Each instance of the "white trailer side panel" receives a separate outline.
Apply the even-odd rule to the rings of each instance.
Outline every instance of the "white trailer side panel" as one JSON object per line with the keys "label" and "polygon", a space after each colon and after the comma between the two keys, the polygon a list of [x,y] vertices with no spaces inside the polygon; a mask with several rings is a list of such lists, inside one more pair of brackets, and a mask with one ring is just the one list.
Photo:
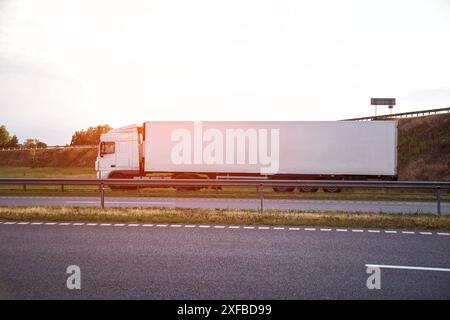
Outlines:
{"label": "white trailer side panel", "polygon": [[[269,152],[270,156],[270,133],[277,129],[279,133],[279,160],[277,173],[282,174],[358,175],[384,175],[393,176],[397,174],[397,121],[373,121],[369,122],[355,121],[268,122],[203,122],[199,123],[189,122],[155,122],[145,122],[146,132],[144,148],[145,164],[145,172],[210,172],[233,173],[261,173],[261,169],[269,166],[261,164],[259,157],[257,163],[249,163],[248,151],[252,148],[246,139],[246,164],[239,163],[227,164],[225,160],[227,155],[226,142],[227,130],[243,129],[247,133],[257,133],[258,149],[262,146],[259,133],[267,129]],[[220,133],[223,138],[223,163],[206,164],[202,155],[199,156],[199,149],[202,153],[211,141],[202,135],[206,132]],[[191,136],[190,145],[190,163],[178,164],[173,161],[174,148],[181,143],[176,133],[187,133]]]}

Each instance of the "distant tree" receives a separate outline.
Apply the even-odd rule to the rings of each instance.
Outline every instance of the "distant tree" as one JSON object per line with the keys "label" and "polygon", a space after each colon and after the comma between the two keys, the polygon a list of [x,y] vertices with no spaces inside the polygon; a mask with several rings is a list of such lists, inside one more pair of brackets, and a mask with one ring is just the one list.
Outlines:
{"label": "distant tree", "polygon": [[17,148],[19,146],[19,142],[17,136],[15,135],[13,135],[9,141],[5,146],[5,147],[12,148]]}
{"label": "distant tree", "polygon": [[1,126],[0,127],[0,147],[5,147],[7,145],[11,138],[9,133],[5,126],[3,125]]}
{"label": "distant tree", "polygon": [[99,143],[100,141],[100,135],[109,131],[112,129],[109,125],[100,125],[96,127],[89,127],[88,129],[84,130],[76,131],[73,135],[71,141],[71,146],[80,145],[95,145]]}
{"label": "distant tree", "polygon": [[34,139],[28,138],[30,139],[26,139],[25,143],[22,145],[26,148],[46,148],[47,146],[47,144],[38,140],[39,139]]}

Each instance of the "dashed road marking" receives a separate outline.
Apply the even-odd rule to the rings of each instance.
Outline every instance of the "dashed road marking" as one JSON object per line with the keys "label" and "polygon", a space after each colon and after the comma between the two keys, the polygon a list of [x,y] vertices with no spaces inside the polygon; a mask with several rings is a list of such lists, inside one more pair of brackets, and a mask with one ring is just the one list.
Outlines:
{"label": "dashed road marking", "polygon": [[78,222],[61,222],[19,221],[0,221],[0,224],[5,225],[47,225],[70,226],[68,225],[77,226],[101,226],[105,227],[109,226],[122,227],[120,226],[137,227],[150,227],[157,226],[155,227],[190,228],[201,228],[226,229],[265,230],[283,230],[298,231],[302,230],[309,231],[316,231],[329,232],[333,231],[340,232],[346,232],[350,231],[354,233],[365,233],[363,232],[374,233],[399,234],[410,235],[414,234],[429,235],[450,236],[450,232],[439,232],[419,231],[397,230],[386,230],[364,229],[357,229],[337,228],[333,229],[329,228],[317,228],[305,227],[307,228],[293,227],[267,226],[259,226],[215,225],[175,224],[160,224],[136,223],[98,223],[94,222],[90,223]]}

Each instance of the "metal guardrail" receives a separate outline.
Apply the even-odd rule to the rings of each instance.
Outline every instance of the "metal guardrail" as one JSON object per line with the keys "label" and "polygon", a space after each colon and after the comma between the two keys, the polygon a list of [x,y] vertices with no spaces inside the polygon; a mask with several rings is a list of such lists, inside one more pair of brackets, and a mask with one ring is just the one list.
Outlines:
{"label": "metal guardrail", "polygon": [[444,181],[356,181],[322,180],[281,180],[259,179],[250,179],[246,180],[238,179],[225,179],[221,180],[205,179],[172,179],[154,178],[150,179],[146,178],[140,179],[84,179],[66,178],[62,179],[58,178],[0,178],[0,185],[22,185],[26,191],[26,185],[60,185],[63,192],[65,185],[75,185],[98,186],[100,193],[100,206],[104,209],[105,201],[105,187],[110,186],[143,187],[219,187],[227,186],[256,187],[260,197],[260,210],[263,210],[264,195],[263,191],[265,187],[325,187],[348,188],[395,188],[418,189],[429,189],[435,191],[438,216],[441,214],[441,190],[445,189],[450,191],[450,182]]}
{"label": "metal guardrail", "polygon": [[387,114],[375,116],[362,117],[356,118],[345,119],[341,121],[359,121],[380,120],[384,120],[394,118],[412,117],[416,117],[434,114],[443,113],[449,113],[450,111],[450,107],[448,108],[444,108],[432,109],[415,111],[399,113],[391,114]]}

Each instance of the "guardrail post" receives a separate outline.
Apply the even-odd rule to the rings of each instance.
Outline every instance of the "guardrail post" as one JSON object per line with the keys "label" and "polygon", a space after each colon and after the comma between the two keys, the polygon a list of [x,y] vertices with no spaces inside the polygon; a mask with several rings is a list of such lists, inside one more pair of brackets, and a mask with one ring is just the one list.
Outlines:
{"label": "guardrail post", "polygon": [[439,185],[436,189],[436,193],[437,207],[437,213],[440,217],[441,213],[441,189]]}
{"label": "guardrail post", "polygon": [[61,187],[61,192],[64,192],[64,184],[62,184]]}
{"label": "guardrail post", "polygon": [[105,206],[104,193],[104,187],[103,183],[100,183],[100,192],[101,200],[100,198],[101,202],[101,207],[103,210]]}
{"label": "guardrail post", "polygon": [[260,200],[260,212],[262,213],[264,210],[264,199],[263,186],[261,183],[258,187],[258,189]]}
{"label": "guardrail post", "polygon": [[26,191],[27,190],[26,185],[27,184],[23,184],[23,191]]}

